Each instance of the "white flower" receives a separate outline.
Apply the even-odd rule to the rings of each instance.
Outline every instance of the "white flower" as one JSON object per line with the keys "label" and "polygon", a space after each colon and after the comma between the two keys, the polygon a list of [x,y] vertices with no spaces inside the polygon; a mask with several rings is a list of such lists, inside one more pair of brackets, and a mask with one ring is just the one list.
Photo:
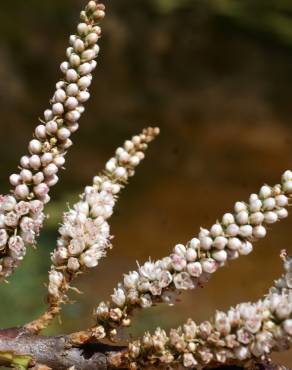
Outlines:
{"label": "white flower", "polygon": [[187,265],[187,270],[190,275],[194,277],[199,277],[202,273],[202,266],[200,262],[192,262]]}
{"label": "white flower", "polygon": [[239,347],[234,349],[235,357],[237,359],[241,361],[248,359],[250,356],[250,352],[248,348],[243,346],[241,346]]}
{"label": "white flower", "polygon": [[282,324],[285,331],[289,336],[292,336],[292,319],[288,319],[284,321],[283,324]]}
{"label": "white flower", "polygon": [[119,307],[123,307],[126,301],[126,296],[124,290],[120,288],[118,288],[114,290],[114,294],[111,297],[113,302]]}
{"label": "white flower", "polygon": [[51,270],[49,274],[49,279],[50,283],[56,286],[56,287],[60,287],[63,281],[63,277],[64,278],[62,273],[55,270]]}
{"label": "white flower", "polygon": [[188,368],[191,367],[192,367],[198,364],[197,360],[194,357],[191,353],[184,353],[183,356],[183,365]]}
{"label": "white flower", "polygon": [[126,289],[131,289],[136,288],[139,277],[139,276],[138,272],[134,271],[128,274],[124,275],[124,285]]}
{"label": "white flower", "polygon": [[195,287],[195,285],[191,277],[188,273],[184,272],[183,272],[176,274],[173,279],[175,286],[178,290],[185,290],[194,289]]}
{"label": "white flower", "polygon": [[165,288],[171,284],[172,280],[172,276],[169,271],[162,271],[158,273],[158,279],[159,285],[161,288]]}
{"label": "white flower", "polygon": [[149,261],[144,264],[145,265],[139,266],[139,271],[141,275],[142,276],[150,280],[154,280],[156,279],[158,274],[160,271],[160,269],[157,269],[157,268],[154,262]]}
{"label": "white flower", "polygon": [[179,255],[177,256],[184,257],[186,254],[186,247],[182,244],[177,244],[174,248],[173,250],[174,254]]}
{"label": "white flower", "polygon": [[218,331],[225,336],[230,333],[231,329],[231,325],[227,316],[224,312],[217,311],[215,317],[215,326]]}
{"label": "white flower", "polygon": [[176,271],[180,271],[184,270],[187,264],[185,257],[180,256],[176,254],[174,254],[170,257],[172,258],[172,266]]}
{"label": "white flower", "polygon": [[214,259],[210,258],[206,258],[208,259],[203,259],[201,262],[203,271],[210,274],[214,273],[217,270],[218,266],[217,262]]}
{"label": "white flower", "polygon": [[148,308],[152,306],[152,300],[150,295],[149,294],[145,294],[140,297],[140,304],[142,308]]}

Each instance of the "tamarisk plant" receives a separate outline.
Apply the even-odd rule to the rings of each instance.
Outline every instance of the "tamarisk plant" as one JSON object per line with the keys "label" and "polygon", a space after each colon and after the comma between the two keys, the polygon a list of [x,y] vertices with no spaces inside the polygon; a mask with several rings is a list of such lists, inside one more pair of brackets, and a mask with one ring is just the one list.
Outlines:
{"label": "tamarisk plant", "polygon": [[[283,250],[281,254],[284,266],[284,274],[261,300],[255,303],[242,303],[224,313],[217,310],[212,320],[197,324],[190,319],[180,328],[171,330],[169,334],[160,328],[135,340],[124,341],[120,339],[119,332],[131,325],[131,318],[135,312],[162,303],[173,305],[181,291],[203,286],[215,272],[229,261],[251,253],[255,242],[265,236],[268,226],[288,216],[287,210],[292,194],[292,172],[288,170],[282,175],[280,183],[273,186],[263,185],[258,193],[252,194],[247,202],[236,202],[232,212],[226,214],[209,229],[201,228],[198,235],[185,244],[176,244],[169,255],[156,261],[150,260],[138,265],[136,270],[125,274],[107,302],[100,302],[96,308],[92,327],[79,332],[57,336],[44,336],[40,334],[61,311],[62,305],[70,303],[68,290],[75,289],[72,282],[88,269],[96,267],[112,246],[109,221],[119,194],[142,160],[149,143],[159,134],[159,129],[150,127],[128,140],[118,148],[101,173],[93,178],[93,183],[85,188],[76,204],[64,213],[56,246],[51,255],[52,264],[49,273],[47,309],[39,318],[20,327],[0,330],[0,365],[21,369],[109,369],[176,368],[203,369],[235,365],[253,369],[271,366],[269,357],[273,351],[287,350],[292,343],[292,258]],[[79,127],[78,122],[84,110],[84,104],[90,97],[89,89],[99,50],[97,43],[102,33],[98,23],[105,17],[105,7],[96,0],[89,2],[81,13],[76,35],[69,36],[70,45],[66,52],[67,60],[61,64],[62,77],[56,85],[56,90],[51,100],[51,107],[45,111],[28,146],[28,154],[21,158],[18,172],[10,176],[11,194],[0,197],[0,281],[6,281],[25,257],[27,245],[37,245],[37,238],[45,220],[44,207],[50,200],[49,191],[58,181],[59,170],[65,165],[65,155],[72,144],[71,136]]]}

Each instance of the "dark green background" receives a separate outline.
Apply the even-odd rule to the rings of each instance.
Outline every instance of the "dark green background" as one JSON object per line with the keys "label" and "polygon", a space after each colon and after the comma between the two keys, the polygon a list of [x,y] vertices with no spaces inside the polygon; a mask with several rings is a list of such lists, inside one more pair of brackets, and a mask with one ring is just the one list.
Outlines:
{"label": "dark green background", "polygon": [[[91,321],[91,311],[100,299],[106,299],[122,273],[134,268],[136,259],[143,263],[148,257],[158,258],[167,254],[176,242],[184,242],[197,233],[200,226],[208,226],[232,207],[236,200],[245,200],[264,183],[278,183],[281,173],[292,164],[292,82],[292,1],[284,0],[137,0],[106,1],[108,15],[103,23],[103,36],[95,81],[92,87],[92,98],[82,119],[80,132],[74,137],[75,144],[68,156],[67,169],[52,193],[54,201],[47,209],[50,216],[36,252],[32,250],[9,284],[0,288],[0,327],[21,324],[36,317],[44,308],[46,272],[49,265],[49,255],[55,244],[56,228],[68,200],[72,201],[97,171],[102,169],[105,161],[124,140],[147,125],[159,125],[162,130],[161,136],[151,147],[137,174],[123,194],[111,223],[115,248],[96,270],[81,278],[76,285],[85,292],[81,297],[71,296],[79,302],[67,308],[62,316],[63,328],[56,322],[50,332],[70,331],[86,327]],[[70,0],[14,0],[0,3],[0,185],[2,193],[8,190],[8,175],[16,168],[19,157],[23,154],[37,120],[53,92],[54,84],[59,75],[58,66],[63,57],[68,35],[72,32],[84,1]],[[255,253],[232,263],[216,275],[204,290],[183,294],[181,303],[174,308],[160,307],[139,314],[134,326],[134,335],[148,328],[177,326],[190,316],[197,320],[208,318],[218,309],[225,309],[241,301],[258,299],[280,272],[279,251],[292,245],[291,219],[275,225],[266,239],[257,244]],[[280,357],[291,366],[291,352]]]}

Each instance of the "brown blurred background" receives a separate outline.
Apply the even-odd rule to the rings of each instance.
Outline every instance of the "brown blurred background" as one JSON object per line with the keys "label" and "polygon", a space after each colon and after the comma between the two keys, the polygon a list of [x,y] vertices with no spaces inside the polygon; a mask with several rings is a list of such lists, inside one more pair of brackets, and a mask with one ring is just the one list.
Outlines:
{"label": "brown blurred background", "polygon": [[[81,129],[74,138],[75,144],[68,157],[67,171],[62,174],[62,180],[53,191],[53,203],[47,208],[50,216],[37,253],[33,250],[8,285],[0,286],[0,326],[18,325],[34,318],[44,307],[46,272],[49,265],[49,255],[54,246],[57,225],[68,200],[72,203],[80,191],[103,166],[105,161],[123,141],[149,124],[161,126],[161,135],[148,151],[146,158],[122,196],[111,222],[115,248],[96,270],[83,277],[77,284],[84,293],[75,304],[66,308],[62,316],[63,328],[56,322],[50,333],[74,330],[90,325],[92,309],[100,299],[106,299],[123,273],[135,268],[137,259],[142,263],[150,256],[155,259],[167,254],[176,242],[185,242],[197,233],[200,226],[209,226],[225,212],[231,210],[236,200],[245,200],[264,183],[276,184],[284,170],[292,166],[292,125],[292,0],[125,0],[107,1],[107,16],[104,22],[99,64],[92,89],[92,98],[81,121]],[[0,176],[1,192],[8,190],[8,175],[16,168],[20,155],[24,153],[32,131],[54,88],[54,84],[59,76],[58,67],[63,58],[68,36],[74,29],[79,11],[85,2],[77,0],[15,0],[0,3],[0,109],[1,115]],[[148,310],[138,316],[132,333],[137,335],[158,325],[167,328],[178,326],[190,316],[199,321],[209,318],[216,309],[225,309],[239,302],[259,299],[281,271],[278,255],[281,248],[292,248],[291,218],[274,226],[267,238],[257,244],[255,252],[248,257],[239,259],[217,273],[205,289],[183,294],[181,303],[172,308],[164,306]],[[275,356],[288,365],[292,365],[292,352]]]}

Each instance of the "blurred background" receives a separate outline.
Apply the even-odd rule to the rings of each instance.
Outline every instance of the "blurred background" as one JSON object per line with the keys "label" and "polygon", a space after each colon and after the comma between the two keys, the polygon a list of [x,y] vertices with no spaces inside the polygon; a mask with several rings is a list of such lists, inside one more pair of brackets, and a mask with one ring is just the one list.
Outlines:
{"label": "blurred background", "polygon": [[[92,310],[99,301],[107,298],[123,273],[136,267],[136,260],[143,262],[150,256],[154,259],[167,255],[176,242],[185,242],[197,233],[200,226],[208,227],[232,207],[236,200],[245,200],[264,183],[276,184],[284,170],[292,166],[292,0],[134,0],[106,1],[107,16],[104,22],[100,56],[92,90],[92,97],[68,158],[67,169],[52,194],[54,200],[47,210],[50,215],[37,252],[31,251],[22,266],[7,285],[0,287],[0,327],[22,324],[36,317],[44,308],[45,286],[50,254],[55,244],[57,226],[68,201],[72,204],[85,185],[90,183],[93,175],[103,168],[105,162],[123,141],[149,124],[161,126],[161,136],[151,146],[143,163],[122,195],[111,223],[114,236],[114,248],[96,270],[82,277],[76,285],[85,293],[79,297],[72,295],[79,302],[66,308],[62,316],[62,328],[57,320],[48,333],[68,332],[90,326]],[[26,152],[26,146],[59,77],[58,65],[63,59],[68,37],[74,31],[79,12],[85,1],[77,0],[16,0],[1,2],[0,9],[0,157],[0,192],[7,192],[8,176],[17,166],[19,157]],[[182,295],[181,303],[173,307],[162,306],[139,313],[131,331],[136,335],[160,325],[165,328],[178,326],[190,316],[199,321],[209,318],[218,309],[224,310],[239,302],[260,299],[280,272],[279,250],[285,248],[292,251],[291,218],[276,225],[264,240],[257,243],[255,252],[234,262],[217,273],[204,289]],[[292,365],[292,352],[274,356],[287,365]]]}

